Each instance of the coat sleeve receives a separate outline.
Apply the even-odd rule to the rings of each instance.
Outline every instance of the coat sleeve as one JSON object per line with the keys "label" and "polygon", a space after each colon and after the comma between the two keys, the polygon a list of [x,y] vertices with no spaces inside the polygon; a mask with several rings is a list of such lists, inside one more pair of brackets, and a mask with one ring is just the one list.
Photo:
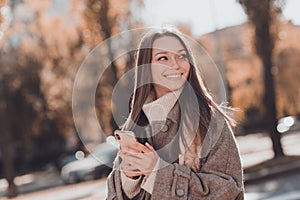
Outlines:
{"label": "coat sleeve", "polygon": [[121,182],[121,176],[119,171],[114,168],[110,174],[109,175],[106,182],[107,184],[107,188],[108,192],[107,193],[106,200],[116,200],[118,199],[123,200],[123,195],[120,196],[120,192],[122,195]]}
{"label": "coat sleeve", "polygon": [[154,186],[152,196],[153,199],[209,199],[220,199],[225,200],[244,199],[243,184],[242,170],[240,158],[238,150],[232,131],[226,126],[223,130],[220,137],[210,153],[206,161],[197,173],[193,172],[190,168],[184,165],[174,164],[170,164],[165,167],[158,170],[157,175]]}
{"label": "coat sleeve", "polygon": [[124,200],[128,199],[123,192],[122,188],[121,177],[121,173],[119,169],[120,167],[120,158],[117,156],[114,162],[113,169],[111,173],[109,175],[106,181],[107,185],[107,193],[106,200]]}
{"label": "coat sleeve", "polygon": [[107,193],[106,200],[126,200],[133,199],[131,200],[146,199],[145,196],[146,195],[150,196],[149,195],[149,194],[143,190],[142,190],[135,196],[131,198],[128,198],[122,187],[122,177],[120,169],[119,171],[119,166],[120,160],[118,156],[115,160],[113,169],[111,173],[109,175],[106,182],[107,184]]}

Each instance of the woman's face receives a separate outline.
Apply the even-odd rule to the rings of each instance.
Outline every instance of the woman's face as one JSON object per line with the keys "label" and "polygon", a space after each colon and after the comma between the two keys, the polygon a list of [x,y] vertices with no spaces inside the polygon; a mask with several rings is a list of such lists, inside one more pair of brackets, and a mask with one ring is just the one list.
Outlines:
{"label": "woman's face", "polygon": [[168,36],[164,36],[154,40],[152,50],[152,57],[151,70],[153,81],[153,83],[157,98],[158,98],[169,92],[177,90],[181,88],[187,79],[190,69],[190,65],[188,60],[187,53],[184,47],[181,43],[176,37]]}

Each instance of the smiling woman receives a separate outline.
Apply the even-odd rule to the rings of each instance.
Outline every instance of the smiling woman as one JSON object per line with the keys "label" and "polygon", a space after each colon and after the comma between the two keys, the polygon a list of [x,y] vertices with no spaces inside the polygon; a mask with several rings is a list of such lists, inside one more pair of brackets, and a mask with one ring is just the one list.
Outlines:
{"label": "smiling woman", "polygon": [[132,131],[138,139],[130,146],[124,146],[120,143],[121,147],[112,172],[107,180],[108,188],[107,200],[138,199],[244,199],[241,163],[239,153],[231,128],[234,122],[213,100],[206,87],[199,73],[186,39],[181,33],[174,29],[167,28],[148,32],[142,39],[138,47],[135,71],[135,83],[129,117],[121,129]]}

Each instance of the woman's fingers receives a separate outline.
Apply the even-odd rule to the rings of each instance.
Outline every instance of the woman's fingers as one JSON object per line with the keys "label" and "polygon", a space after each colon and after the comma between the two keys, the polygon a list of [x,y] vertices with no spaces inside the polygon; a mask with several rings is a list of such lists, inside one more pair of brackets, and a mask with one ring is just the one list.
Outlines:
{"label": "woman's fingers", "polygon": [[140,156],[138,156],[142,153],[137,153],[125,151],[121,150],[119,155],[121,155],[119,156],[123,159],[131,158],[129,159],[136,158],[140,158]]}
{"label": "woman's fingers", "polygon": [[137,168],[137,164],[133,164],[129,162],[126,160],[127,161],[122,161],[121,166],[122,171],[123,171],[126,176],[131,178],[133,177],[140,176],[142,175],[141,171]]}
{"label": "woman's fingers", "polygon": [[121,166],[121,168],[124,172],[132,174],[133,173],[141,173],[143,172],[143,168],[145,168],[142,166],[146,164],[144,164],[138,160],[136,160],[138,161],[133,163],[129,161],[124,161]]}
{"label": "woman's fingers", "polygon": [[135,153],[144,153],[154,151],[156,150],[148,143],[147,143],[144,145],[138,142],[136,142],[132,145],[134,146],[128,147],[130,146],[122,147],[121,150],[123,151]]}
{"label": "woman's fingers", "polygon": [[141,151],[139,151],[135,148],[134,148],[127,146],[126,147],[122,147],[121,150],[122,151],[135,153],[139,153]]}
{"label": "woman's fingers", "polygon": [[126,167],[129,166],[134,166],[131,168],[140,169],[143,165],[147,164],[147,159],[144,159],[148,157],[147,152],[146,154],[142,153],[133,154],[126,152],[122,152],[124,153],[120,153],[120,157],[122,158],[122,165]]}
{"label": "woman's fingers", "polygon": [[133,145],[135,149],[136,149],[140,152],[144,153],[149,152],[149,149],[144,145],[138,142],[135,142]]}
{"label": "woman's fingers", "polygon": [[151,156],[147,153],[139,153],[133,154],[129,152],[123,152],[119,154],[122,159],[122,164],[125,166],[134,166],[136,170],[137,169],[141,169],[141,166],[145,165],[149,158],[146,157]]}
{"label": "woman's fingers", "polygon": [[137,171],[137,166],[132,164],[133,163],[127,162],[123,162],[121,166],[122,169],[128,171]]}
{"label": "woman's fingers", "polygon": [[140,176],[144,175],[140,172],[138,171],[127,171],[123,170],[123,171],[126,176],[131,178]]}
{"label": "woman's fingers", "polygon": [[155,151],[155,150],[147,141],[145,145],[150,151]]}
{"label": "woman's fingers", "polygon": [[142,153],[136,153],[126,152],[122,152],[121,158],[125,160],[130,161],[134,163],[137,163],[137,161],[142,160],[144,160],[144,158],[150,156],[150,153],[152,152]]}
{"label": "woman's fingers", "polygon": [[138,151],[133,151],[131,147],[121,149],[119,154],[122,159],[121,167],[125,174],[129,177],[143,175],[149,175],[153,170],[159,156],[157,154],[154,148],[148,143],[144,145],[137,142],[137,143],[134,144],[134,148]]}

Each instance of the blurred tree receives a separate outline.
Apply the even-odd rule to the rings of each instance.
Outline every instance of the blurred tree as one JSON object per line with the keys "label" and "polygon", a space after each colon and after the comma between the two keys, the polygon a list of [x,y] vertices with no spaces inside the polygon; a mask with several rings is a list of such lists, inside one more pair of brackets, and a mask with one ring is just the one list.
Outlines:
{"label": "blurred tree", "polygon": [[[130,0],[119,1],[113,0],[90,1],[92,0],[80,1],[75,0],[62,3],[50,0],[40,1],[27,1],[11,0],[9,3],[11,11],[12,19],[0,42],[1,47],[0,54],[0,81],[1,85],[0,92],[1,134],[6,134],[1,137],[1,148],[4,166],[4,171],[11,188],[13,188],[14,167],[24,171],[26,167],[30,167],[47,162],[56,162],[61,154],[65,151],[65,142],[74,131],[74,125],[71,108],[73,83],[78,67],[90,50],[100,42],[112,36],[116,33],[131,26],[130,13]],[[117,79],[119,70],[114,63],[112,67],[108,70],[104,86],[99,91],[102,97],[110,103],[112,88]],[[111,114],[104,115],[100,114],[109,131],[114,126]],[[102,103],[101,109],[105,110],[109,104]],[[31,163],[38,158],[42,163]],[[111,51],[108,56],[113,57]],[[10,189],[10,191],[16,191],[16,189]]]}
{"label": "blurred tree", "polygon": [[8,183],[8,187],[7,196],[10,197],[15,197],[17,194],[17,188],[14,182],[15,173],[13,156],[13,151],[14,151],[11,133],[6,120],[7,114],[6,109],[7,111],[7,98],[7,94],[5,94],[6,89],[5,91],[6,83],[5,85],[3,80],[0,83],[0,122],[1,120],[0,129],[1,136],[0,138],[0,142],[1,160],[3,164],[3,172],[2,172],[4,177],[7,181]]}
{"label": "blurred tree", "polygon": [[[24,2],[10,1],[11,13],[7,14],[14,16],[1,41],[0,60],[0,79],[1,85],[0,92],[1,106],[0,107],[1,119],[1,147],[3,160],[4,172],[9,184],[8,196],[16,196],[16,191],[13,180],[17,173],[23,173],[49,162],[56,162],[59,156],[64,150],[64,139],[62,135],[67,120],[71,121],[72,117],[62,114],[68,107],[60,104],[60,102],[68,102],[59,100],[66,98],[65,94],[71,94],[72,83],[54,76],[55,72],[63,76],[66,68],[58,69],[61,67],[56,65],[57,63],[62,64],[61,61],[68,58],[63,55],[68,47],[63,41],[53,37],[52,31],[60,24],[58,19],[50,20],[47,16],[47,10],[50,6],[49,1],[39,2],[28,1]],[[54,97],[66,85],[71,87],[59,98]],[[57,68],[49,70],[54,64]],[[62,46],[54,46],[59,43]]]}
{"label": "blurred tree", "polygon": [[[117,81],[117,67],[114,61],[114,53],[112,49],[110,39],[114,31],[113,29],[118,30],[120,25],[117,22],[117,16],[122,13],[114,12],[114,8],[112,2],[108,0],[99,0],[101,1],[93,0],[86,0],[87,9],[85,11],[86,22],[88,23],[88,28],[90,32],[94,33],[95,38],[101,38],[101,42],[102,41],[106,40],[108,59],[111,61],[110,66],[106,71],[103,76],[97,91],[98,103],[97,108],[98,112],[98,116],[103,129],[104,133],[110,133],[117,128],[115,123],[111,114],[111,94],[114,86]],[[124,7],[124,3],[127,3],[127,0],[125,1],[120,1],[120,7]],[[100,41],[95,40],[93,45],[96,45],[100,43]],[[128,9],[124,9],[123,12],[125,11]]]}
{"label": "blurred tree", "polygon": [[300,72],[299,68],[300,64],[300,49],[293,47],[289,47],[280,51],[276,59],[276,82],[278,94],[277,96],[278,102],[278,106],[279,116],[298,115],[300,114],[300,106],[299,102],[300,96],[300,87],[299,89],[300,81]]}
{"label": "blurred tree", "polygon": [[279,5],[282,1],[270,0],[239,0],[240,4],[245,7],[244,8],[250,20],[255,26],[255,45],[258,56],[261,58],[264,68],[264,94],[264,103],[266,110],[265,117],[265,122],[273,144],[274,157],[284,156],[280,139],[280,135],[277,130],[277,113],[274,83],[272,72],[273,63],[272,62],[272,58],[275,40],[274,39],[274,29],[272,29],[272,25],[274,25],[277,19],[279,12],[281,11]]}
{"label": "blurred tree", "polygon": [[[4,0],[0,0],[0,10],[4,5]],[[0,23],[2,23],[3,19],[2,13],[0,13]]]}
{"label": "blurred tree", "polygon": [[[29,15],[23,16],[21,20],[18,15],[29,5],[18,4],[12,7],[12,14],[14,14],[14,19],[11,24],[9,29],[5,32],[5,40],[2,41],[2,47],[0,51],[0,67],[1,74],[0,78],[1,84],[1,96],[4,100],[4,105],[0,112],[6,116],[0,122],[6,125],[2,133],[10,135],[3,138],[3,151],[10,153],[3,155],[4,170],[10,184],[16,174],[23,173],[28,170],[32,170],[34,165],[36,168],[40,163],[32,163],[38,159],[48,160],[46,162],[56,161],[57,157],[63,150],[64,140],[59,134],[57,123],[52,123],[56,120],[51,115],[50,110],[42,88],[42,81],[40,75],[45,61],[42,56],[43,49],[38,44],[38,38],[30,28],[32,28],[31,14],[36,14],[29,11]],[[13,196],[10,193],[16,189],[9,188],[9,196]],[[37,144],[37,140],[41,141],[41,138],[45,138],[43,142]]]}
{"label": "blurred tree", "polygon": [[[254,34],[254,30],[250,23],[246,23],[239,25],[218,30],[220,37],[221,47],[226,75],[226,81],[228,84],[228,94],[231,106],[241,109],[237,112],[235,112],[235,118],[240,125],[235,132],[237,134],[244,134],[248,132],[254,132],[263,128],[262,123],[256,123],[262,121],[263,118],[264,108],[262,97],[263,97],[263,83],[261,63],[251,43],[251,39]],[[199,38],[200,43],[204,45],[209,54],[212,58],[216,59],[218,52],[215,50],[216,42],[214,33],[209,33]],[[252,109],[254,108],[257,112],[248,112],[248,109]],[[216,83],[215,78],[209,79]]]}
{"label": "blurred tree", "polygon": [[[106,70],[100,80],[96,95],[96,99],[97,115],[104,132],[107,135],[111,135],[112,133],[118,126],[112,116],[112,110],[115,102],[111,102],[112,92],[114,87],[122,73],[132,67],[133,57],[134,52],[125,52],[128,54],[125,58],[125,62],[116,62],[121,58],[116,58],[116,47],[113,47],[111,43],[111,38],[118,32],[127,30],[134,27],[136,28],[139,23],[132,16],[131,7],[134,6],[140,7],[143,5],[140,0],[98,0],[85,0],[86,7],[84,13],[85,24],[86,39],[91,46],[94,47],[104,40],[107,47],[107,58],[102,58],[103,62],[105,59],[110,62],[110,66]],[[128,38],[128,45],[129,41],[133,39],[133,35]],[[117,48],[121,49],[123,45],[119,44]],[[132,44],[136,44],[133,41]]]}
{"label": "blurred tree", "polygon": [[[0,149],[1,161],[3,165],[3,171],[1,174],[3,173],[4,178],[6,179],[8,183],[8,187],[7,196],[10,198],[17,196],[17,188],[14,182],[15,173],[14,164],[13,153],[14,149],[13,146],[13,142],[11,134],[9,127],[12,124],[7,124],[6,118],[11,116],[7,115],[7,111],[9,99],[9,94],[8,96],[6,88],[7,86],[7,81],[5,76],[5,79],[1,73],[0,78],[0,131],[1,135],[0,140]],[[5,21],[5,16],[3,16],[3,14],[2,9],[6,6],[7,2],[4,0],[0,0],[0,24],[2,28]],[[0,29],[0,40],[2,39],[4,30]],[[0,54],[0,60],[2,55],[3,54]],[[1,64],[0,67],[1,69]]]}

